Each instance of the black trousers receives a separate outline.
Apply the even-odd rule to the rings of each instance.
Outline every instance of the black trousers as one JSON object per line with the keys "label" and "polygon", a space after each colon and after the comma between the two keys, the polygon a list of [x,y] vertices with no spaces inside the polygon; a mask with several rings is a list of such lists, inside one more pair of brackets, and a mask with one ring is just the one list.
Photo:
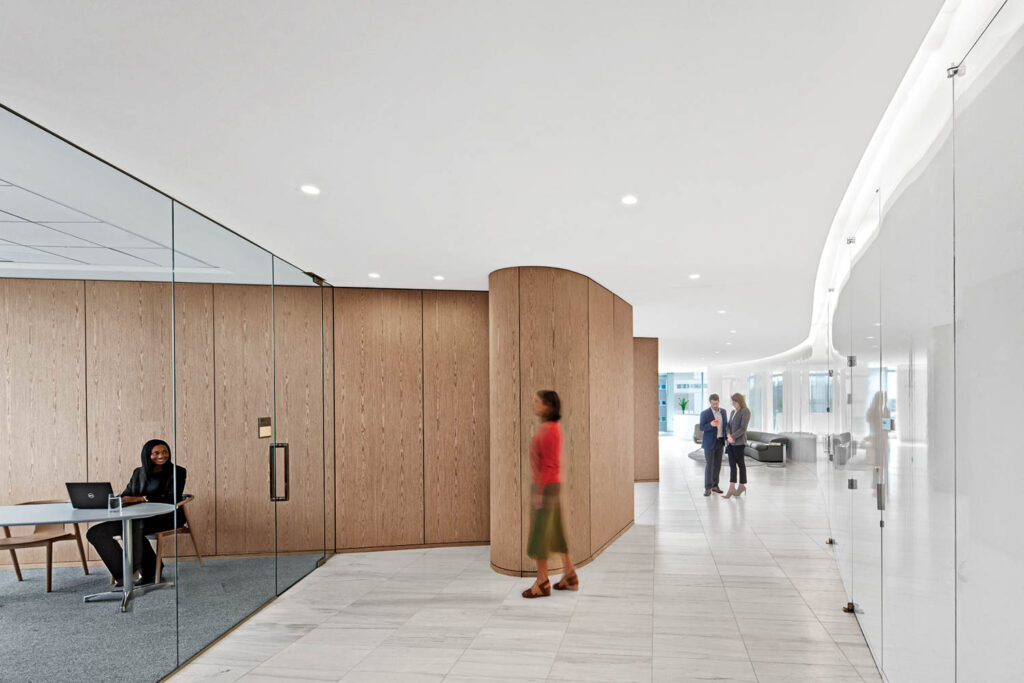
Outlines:
{"label": "black trousers", "polygon": [[[140,571],[143,582],[155,580],[157,557],[145,535],[173,529],[175,524],[175,517],[173,513],[155,517],[132,521],[132,538],[133,542],[132,555],[135,570]],[[122,521],[107,521],[91,527],[86,534],[87,539],[96,549],[106,567],[118,583],[123,583],[122,545],[113,538],[122,534]]]}
{"label": "black trousers", "polygon": [[730,469],[730,483],[737,483],[737,467],[739,471],[739,483],[743,484],[747,484],[747,478],[744,451],[746,446],[735,444],[728,444],[727,451]]}
{"label": "black trousers", "polygon": [[705,489],[711,489],[718,486],[722,459],[724,439],[717,439],[713,448],[704,450],[706,463],[705,472]]}

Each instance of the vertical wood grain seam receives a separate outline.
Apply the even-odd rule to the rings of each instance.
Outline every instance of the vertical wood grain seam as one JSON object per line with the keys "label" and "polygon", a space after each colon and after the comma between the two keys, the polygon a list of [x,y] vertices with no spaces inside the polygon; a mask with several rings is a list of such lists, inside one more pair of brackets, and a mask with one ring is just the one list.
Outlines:
{"label": "vertical wood grain seam", "polygon": [[211,301],[212,355],[213,415],[213,488],[214,492],[213,511],[213,542],[215,554],[218,550],[218,510],[217,499],[219,495],[218,474],[217,415],[217,389],[218,385],[217,364],[217,352],[216,331],[217,327],[216,310],[216,305],[218,285],[211,283]]}
{"label": "vertical wood grain seam", "polygon": [[424,293],[421,289],[419,293],[420,299],[421,335],[420,344],[421,366],[421,409],[420,413],[421,421],[421,488],[422,492],[421,501],[421,510],[422,530],[421,543],[426,543],[426,516],[427,512],[426,499],[426,476],[427,471],[425,458],[426,442],[426,415],[425,392],[426,377],[425,372],[425,314]]}
{"label": "vertical wood grain seam", "polygon": [[[517,311],[516,342],[516,366],[518,377],[516,392],[516,412],[517,416],[516,431],[518,442],[516,450],[518,457],[517,470],[518,488],[516,501],[518,505],[522,505],[523,494],[522,457],[522,394],[523,374],[522,351],[522,309],[521,268],[516,268],[516,307]],[[516,552],[519,559],[520,571],[524,569],[522,560],[523,548],[523,516],[521,511],[517,513],[520,526],[520,533],[518,546]]]}
{"label": "vertical wood grain seam", "polygon": [[85,438],[85,481],[89,481],[89,466],[90,462],[89,443],[89,431],[88,402],[89,387],[88,364],[88,321],[87,296],[86,281],[82,279],[83,343],[83,364],[84,386],[83,398],[84,406]]}

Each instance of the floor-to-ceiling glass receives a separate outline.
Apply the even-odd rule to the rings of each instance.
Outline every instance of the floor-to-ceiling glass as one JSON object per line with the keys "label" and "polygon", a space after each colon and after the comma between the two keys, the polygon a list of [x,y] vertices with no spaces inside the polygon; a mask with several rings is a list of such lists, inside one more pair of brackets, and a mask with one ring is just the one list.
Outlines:
{"label": "floor-to-ceiling glass", "polygon": [[1024,2],[1008,2],[963,60],[958,74],[950,81],[954,90],[955,226],[955,334],[956,476],[957,677],[959,681],[1017,681],[1021,675],[1019,606],[1024,600],[1024,584],[1020,579],[1024,550],[1020,533],[1018,492],[1024,476],[1024,461],[1016,445],[1017,396],[1024,380],[1020,341],[1024,336],[1024,140],[1022,129],[1024,93]]}
{"label": "floor-to-ceiling glass", "polygon": [[175,376],[176,438],[179,463],[188,469],[190,522],[204,559],[201,565],[188,537],[179,537],[177,570],[179,634],[179,662],[187,659],[276,595],[275,511],[270,492],[269,446],[273,441],[274,393],[274,323],[273,258],[270,253],[177,202],[174,206],[175,306]]}
{"label": "floor-to-ceiling glass", "polygon": [[[879,255],[881,291],[880,325],[882,406],[879,443],[884,453],[884,561],[882,565],[882,600],[883,608],[881,654],[884,672],[893,681],[929,680],[953,681],[955,669],[954,606],[954,499],[953,425],[955,420],[953,374],[953,252],[951,96],[936,98],[931,113],[937,137],[910,174],[885,201],[880,231],[870,249]],[[948,92],[947,76],[939,70],[931,76]]]}
{"label": "floor-to-ceiling glass", "polygon": [[271,466],[271,487],[275,504],[276,523],[277,591],[282,592],[313,570],[324,556],[326,547],[325,464],[325,363],[324,288],[295,266],[274,257],[274,439],[269,449]]}
{"label": "floor-to-ceiling glass", "polygon": [[[174,462],[185,464],[173,444],[172,202],[165,196],[8,111],[0,110],[0,525],[0,677],[13,681],[139,681],[159,679],[176,666],[176,588],[172,570],[159,572],[155,551],[162,520],[154,515],[128,526],[135,541],[130,565],[122,556],[123,516],[147,509],[127,505],[142,496],[174,492]],[[40,513],[49,506],[52,513],[38,524],[16,526],[18,512]],[[130,495],[121,511],[108,512],[107,491]],[[153,463],[150,452],[164,448],[153,439],[171,445],[170,462]],[[126,601],[123,587],[111,584],[115,576],[125,584],[149,583]],[[79,507],[99,507],[71,512],[68,483],[74,484]],[[174,540],[164,536],[161,551],[173,560]],[[72,516],[100,516],[100,522],[72,524]],[[155,482],[157,489],[143,490],[144,481]]]}

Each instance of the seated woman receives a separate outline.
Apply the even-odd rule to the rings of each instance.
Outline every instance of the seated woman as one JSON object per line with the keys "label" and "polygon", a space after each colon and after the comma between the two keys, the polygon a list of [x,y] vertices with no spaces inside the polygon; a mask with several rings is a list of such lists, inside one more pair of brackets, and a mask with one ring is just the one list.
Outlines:
{"label": "seated woman", "polygon": [[[169,446],[164,440],[153,439],[145,443],[141,453],[141,466],[135,469],[130,480],[121,495],[123,503],[141,503],[146,502],[175,504],[182,499],[186,477],[186,468],[169,465],[171,454]],[[177,528],[176,511],[165,514],[133,521],[132,533],[134,570],[142,572],[140,584],[154,583],[157,559],[153,548],[146,539],[146,535]],[[122,533],[122,522],[113,520],[91,527],[87,533],[87,539],[95,548],[118,586],[123,586],[122,547],[114,538]]]}

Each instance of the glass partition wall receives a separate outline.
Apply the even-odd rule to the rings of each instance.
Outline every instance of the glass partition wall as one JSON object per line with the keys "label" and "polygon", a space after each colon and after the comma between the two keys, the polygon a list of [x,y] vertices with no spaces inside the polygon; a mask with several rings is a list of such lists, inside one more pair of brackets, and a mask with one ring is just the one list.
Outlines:
{"label": "glass partition wall", "polygon": [[[8,111],[0,110],[0,416],[0,506],[68,499],[66,482],[110,483],[119,494],[143,460],[143,443],[158,438],[170,445],[173,478],[183,491],[178,533],[150,534],[144,543],[134,543],[140,574],[135,580],[157,584],[134,593],[124,612],[97,547],[119,547],[121,533],[98,524],[80,524],[81,553],[73,525],[7,526],[13,540],[30,533],[55,538],[48,593],[45,548],[18,546],[0,556],[0,618],[4,680],[158,680],[315,568],[326,554],[325,312],[325,287],[292,265],[168,197]],[[114,600],[83,601],[95,593]]]}

